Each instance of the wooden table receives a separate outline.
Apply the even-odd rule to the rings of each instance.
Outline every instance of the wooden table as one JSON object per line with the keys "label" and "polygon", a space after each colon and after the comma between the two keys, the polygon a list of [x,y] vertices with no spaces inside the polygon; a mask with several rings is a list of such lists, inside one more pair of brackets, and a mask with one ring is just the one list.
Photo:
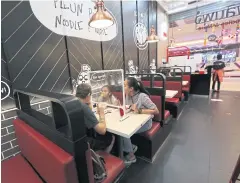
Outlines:
{"label": "wooden table", "polygon": [[166,90],[166,93],[165,98],[172,98],[179,92],[176,90]]}
{"label": "wooden table", "polygon": [[105,114],[106,125],[107,127],[107,131],[116,135],[117,135],[118,139],[118,145],[119,155],[122,159],[123,157],[123,152],[122,141],[121,137],[129,138],[134,134],[148,121],[153,117],[152,115],[144,114],[138,114],[130,113],[126,114],[127,116],[127,118],[122,121],[120,121],[120,118],[119,109],[112,109],[111,113],[109,113]]}
{"label": "wooden table", "polygon": [[182,85],[185,86],[188,84],[188,81],[182,81]]}

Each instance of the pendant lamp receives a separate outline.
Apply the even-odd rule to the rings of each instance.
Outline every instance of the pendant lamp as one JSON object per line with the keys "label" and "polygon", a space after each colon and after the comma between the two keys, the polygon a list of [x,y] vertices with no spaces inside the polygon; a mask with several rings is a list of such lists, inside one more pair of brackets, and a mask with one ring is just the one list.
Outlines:
{"label": "pendant lamp", "polygon": [[104,2],[101,0],[97,0],[96,3],[96,4],[94,8],[97,9],[96,13],[91,16],[93,17],[91,17],[89,22],[88,23],[89,26],[93,28],[106,28],[112,26],[114,23],[114,19],[106,9],[104,5]]}
{"label": "pendant lamp", "polygon": [[172,36],[170,40],[170,46],[169,44],[168,48],[174,48],[175,40],[173,34],[173,23],[172,25]]}
{"label": "pendant lamp", "polygon": [[[150,30],[150,34],[147,38],[147,42],[150,43],[155,43],[159,41],[159,39],[157,35],[156,36],[156,32],[154,27],[153,24]],[[152,23],[153,21],[153,0],[152,2]]]}

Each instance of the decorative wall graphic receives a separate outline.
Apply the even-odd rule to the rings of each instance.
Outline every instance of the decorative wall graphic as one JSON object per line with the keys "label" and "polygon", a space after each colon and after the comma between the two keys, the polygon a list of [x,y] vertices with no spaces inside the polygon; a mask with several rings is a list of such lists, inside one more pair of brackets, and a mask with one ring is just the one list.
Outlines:
{"label": "decorative wall graphic", "polygon": [[[33,13],[42,24],[52,31],[58,34],[81,38],[90,40],[101,41],[108,41],[112,39],[117,35],[118,31],[117,27],[117,23],[116,23],[110,27],[102,29],[92,28],[88,26],[88,22],[95,10],[94,9],[95,4],[91,1],[73,1],[75,0],[67,1],[62,0],[46,1],[40,1],[30,0],[30,3]],[[115,18],[112,13],[108,10],[109,13]]]}
{"label": "decorative wall graphic", "polygon": [[1,100],[3,100],[7,98],[10,94],[10,88],[6,82],[2,81],[1,82]]}
{"label": "decorative wall graphic", "polygon": [[148,45],[147,40],[148,33],[147,28],[143,23],[139,23],[135,24],[133,31],[133,33],[134,41],[137,47],[141,50],[142,50],[146,49]]}
{"label": "decorative wall graphic", "polygon": [[72,79],[73,89],[73,93],[75,93],[78,85],[82,84],[83,83],[89,83],[88,72],[91,71],[91,67],[87,64],[82,64],[81,67],[81,71],[78,76],[77,79],[78,80]]}
{"label": "decorative wall graphic", "polygon": [[156,72],[157,66],[156,68],[156,63],[155,59],[153,59],[149,66],[150,70],[150,73],[155,74]]}
{"label": "decorative wall graphic", "polygon": [[133,60],[129,60],[128,63],[128,70],[125,72],[129,74],[134,74],[138,73],[138,67],[134,65]]}

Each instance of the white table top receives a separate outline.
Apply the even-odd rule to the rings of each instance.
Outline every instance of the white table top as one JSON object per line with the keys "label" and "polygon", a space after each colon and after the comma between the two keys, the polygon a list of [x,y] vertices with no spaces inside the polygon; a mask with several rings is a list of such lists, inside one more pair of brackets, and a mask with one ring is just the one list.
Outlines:
{"label": "white table top", "polygon": [[184,86],[188,84],[188,81],[182,81],[182,85]]}
{"label": "white table top", "polygon": [[125,115],[130,116],[121,122],[120,119],[119,109],[115,109],[117,110],[114,110],[110,113],[105,114],[106,125],[107,127],[107,131],[120,136],[124,137],[129,138],[139,130],[147,121],[153,117],[152,115],[144,114],[139,114],[129,113]]}
{"label": "white table top", "polygon": [[165,98],[172,98],[179,92],[176,90],[166,90],[166,93]]}

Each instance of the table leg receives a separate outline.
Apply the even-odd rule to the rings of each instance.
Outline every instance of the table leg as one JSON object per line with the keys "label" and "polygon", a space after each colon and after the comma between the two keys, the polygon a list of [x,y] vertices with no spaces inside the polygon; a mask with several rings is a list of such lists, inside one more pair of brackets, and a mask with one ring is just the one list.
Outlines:
{"label": "table leg", "polygon": [[122,136],[117,136],[118,140],[117,139],[118,143],[118,155],[121,159],[125,158],[123,156],[123,141],[121,137]]}

